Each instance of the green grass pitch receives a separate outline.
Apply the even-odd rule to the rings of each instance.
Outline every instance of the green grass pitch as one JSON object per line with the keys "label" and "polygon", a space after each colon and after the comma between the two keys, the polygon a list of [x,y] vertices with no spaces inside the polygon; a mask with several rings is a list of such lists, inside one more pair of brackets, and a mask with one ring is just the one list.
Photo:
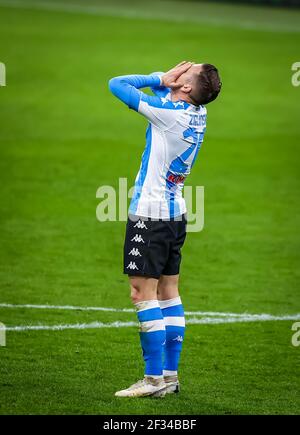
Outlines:
{"label": "green grass pitch", "polygon": [[[0,87],[0,303],[122,307],[130,307],[127,279],[122,273],[122,251],[124,222],[98,222],[95,217],[97,188],[101,185],[118,186],[118,177],[128,177],[129,185],[133,184],[144,145],[145,119],[128,110],[108,92],[107,81],[115,75],[165,70],[182,60],[209,61],[219,67],[224,85],[220,99],[208,106],[208,127],[203,147],[187,184],[205,186],[205,228],[201,233],[189,233],[184,249],[180,288],[186,310],[282,315],[300,313],[299,271],[300,247],[299,227],[300,145],[299,105],[300,89],[291,85],[291,65],[300,59],[300,11],[281,11],[222,5],[218,6],[176,2],[148,3],[135,9],[137,2],[120,2],[115,6],[93,1],[47,2],[10,2],[0,0],[0,61],[6,64],[6,87]],[[299,414],[299,367],[300,347],[292,347],[292,321],[262,322],[188,326],[181,363],[182,394],[161,399],[122,400],[114,397],[115,391],[137,380],[143,372],[136,327],[121,328],[53,331],[7,331],[7,347],[0,347],[0,414],[43,414],[255,414]],[[118,313],[0,308],[0,319],[6,326],[43,324],[48,325],[136,320],[132,313]]]}

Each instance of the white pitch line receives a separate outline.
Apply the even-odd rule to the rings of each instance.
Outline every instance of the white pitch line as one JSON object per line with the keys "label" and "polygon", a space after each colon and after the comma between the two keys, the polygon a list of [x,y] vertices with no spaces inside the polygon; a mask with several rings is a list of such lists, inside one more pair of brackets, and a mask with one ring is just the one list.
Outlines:
{"label": "white pitch line", "polygon": [[105,323],[96,321],[91,323],[64,324],[54,325],[25,325],[4,327],[4,328],[0,326],[0,330],[11,331],[40,331],[38,330],[51,331],[66,330],[71,329],[75,330],[82,329],[88,329],[111,328],[117,328],[126,327],[137,326],[137,322],[125,322],[117,321],[110,323]]}
{"label": "white pitch line", "polygon": [[59,305],[37,304],[16,304],[4,303],[0,303],[0,308],[17,308],[36,309],[59,310],[65,310],[88,311],[94,311],[117,312],[134,312],[135,310],[131,308],[122,308],[100,307],[92,307],[65,305]]}
{"label": "white pitch line", "polygon": [[230,317],[218,318],[211,318],[213,317],[205,318],[191,318],[186,321],[187,324],[220,324],[231,323],[250,322],[254,322],[277,321],[286,321],[291,320],[293,321],[300,320],[300,313],[296,313],[298,314],[277,316],[265,314],[258,314],[246,315],[236,318]]}
{"label": "white pitch line", "polygon": [[[96,307],[64,305],[59,305],[37,304],[20,304],[0,303],[0,308],[16,308],[35,309],[58,310],[63,310],[86,311],[92,311],[115,312],[122,312],[131,313],[136,311],[132,308],[124,308],[102,307]],[[185,315],[190,316],[194,316],[198,315],[203,316],[233,317],[242,317],[249,314],[247,313],[238,313],[222,312],[200,311],[186,311]],[[259,314],[262,315],[268,315],[266,314]]]}
{"label": "white pitch line", "polygon": [[[114,321],[116,322],[109,323],[97,322],[77,324],[44,325],[27,325],[0,327],[0,330],[13,331],[55,331],[89,329],[112,328],[118,328],[138,326],[138,322],[126,322]],[[256,322],[275,321],[300,320],[300,313],[293,315],[278,316],[266,315],[245,315],[244,317],[234,318],[212,318],[210,317],[201,319],[197,318],[187,319],[186,324],[230,324],[235,323]]]}

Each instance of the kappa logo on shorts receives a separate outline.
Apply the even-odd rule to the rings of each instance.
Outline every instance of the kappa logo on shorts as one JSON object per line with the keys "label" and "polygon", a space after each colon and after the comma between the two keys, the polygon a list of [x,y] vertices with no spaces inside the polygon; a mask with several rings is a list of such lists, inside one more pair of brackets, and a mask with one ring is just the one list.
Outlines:
{"label": "kappa logo on shorts", "polygon": [[137,257],[138,256],[142,257],[140,256],[142,256],[140,253],[138,248],[132,248],[132,249],[129,253],[128,255],[132,255]]}
{"label": "kappa logo on shorts", "polygon": [[135,235],[131,240],[132,241],[134,241],[138,243],[145,243],[142,237],[140,236],[142,235],[136,234]]}
{"label": "kappa logo on shorts", "polygon": [[140,229],[148,229],[144,222],[140,220],[134,225],[134,228],[136,228],[136,227]]}
{"label": "kappa logo on shorts", "polygon": [[127,269],[135,270],[139,270],[136,264],[136,263],[131,261],[127,267]]}

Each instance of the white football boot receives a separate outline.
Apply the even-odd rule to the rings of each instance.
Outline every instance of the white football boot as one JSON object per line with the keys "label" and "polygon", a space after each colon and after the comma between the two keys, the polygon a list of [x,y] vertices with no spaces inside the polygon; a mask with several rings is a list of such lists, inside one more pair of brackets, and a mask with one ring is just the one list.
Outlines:
{"label": "white football boot", "polygon": [[[115,396],[120,397],[142,397],[154,395],[154,393],[158,393],[165,389],[166,385],[164,379],[165,378],[154,378],[149,376],[145,376],[144,378],[126,389],[115,392]],[[163,395],[156,397],[161,397],[165,395]]]}
{"label": "white football boot", "polygon": [[165,388],[164,389],[159,391],[152,394],[153,397],[163,397],[167,394],[179,393],[180,389],[180,384],[178,380],[178,378],[175,374],[175,376],[164,376],[165,386]]}

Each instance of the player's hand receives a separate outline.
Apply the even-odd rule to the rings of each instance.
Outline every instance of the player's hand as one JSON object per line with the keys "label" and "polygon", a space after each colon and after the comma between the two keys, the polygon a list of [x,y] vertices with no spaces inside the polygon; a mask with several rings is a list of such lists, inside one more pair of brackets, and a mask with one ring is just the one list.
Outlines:
{"label": "player's hand", "polygon": [[162,85],[163,86],[173,89],[176,89],[182,86],[182,84],[176,82],[179,77],[189,69],[190,69],[193,64],[193,62],[189,62],[183,61],[167,72],[161,77]]}

